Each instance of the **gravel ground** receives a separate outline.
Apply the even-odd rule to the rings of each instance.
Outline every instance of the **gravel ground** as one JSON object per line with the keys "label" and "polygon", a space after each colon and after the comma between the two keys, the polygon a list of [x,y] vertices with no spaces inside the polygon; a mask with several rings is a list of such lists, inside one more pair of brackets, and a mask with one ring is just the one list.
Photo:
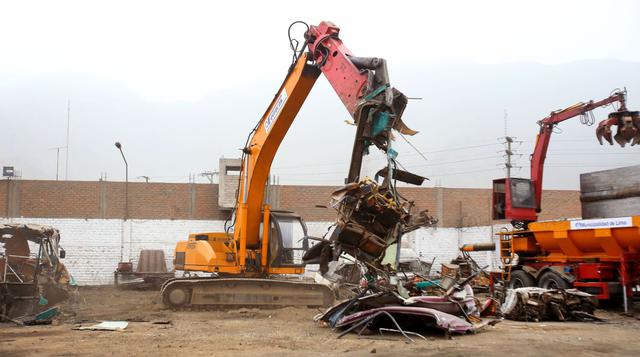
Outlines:
{"label": "gravel ground", "polygon": [[[448,339],[438,332],[427,334],[428,341],[419,340],[410,345],[398,336],[364,336],[349,335],[341,339],[336,339],[337,334],[328,328],[313,323],[313,316],[318,313],[318,309],[302,308],[287,308],[271,310],[255,309],[238,309],[227,311],[173,311],[162,308],[156,291],[122,291],[107,287],[80,289],[80,298],[73,312],[69,311],[51,326],[15,326],[11,324],[0,324],[0,356],[81,356],[106,355],[201,356],[262,355],[268,356],[297,355],[311,356],[352,355],[413,355],[420,356],[441,354],[462,356],[507,355],[529,356],[562,355],[590,356],[619,355],[637,356],[640,348],[640,320],[611,311],[597,311],[598,316],[607,319],[607,323],[567,323],[553,322],[531,323],[504,321],[477,334],[460,336]],[[131,320],[126,330],[119,332],[81,331],[71,329],[80,324],[86,325],[101,320]],[[159,321],[171,321],[167,324],[153,324]],[[636,306],[636,312],[640,314],[640,307]]]}

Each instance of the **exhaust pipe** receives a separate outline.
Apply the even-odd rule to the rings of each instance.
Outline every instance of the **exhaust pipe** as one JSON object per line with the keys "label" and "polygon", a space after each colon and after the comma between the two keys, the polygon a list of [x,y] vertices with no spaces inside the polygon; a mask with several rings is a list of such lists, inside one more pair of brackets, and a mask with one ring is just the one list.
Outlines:
{"label": "exhaust pipe", "polygon": [[460,247],[460,250],[464,252],[481,251],[493,251],[497,248],[494,242],[483,242],[485,243],[466,244]]}

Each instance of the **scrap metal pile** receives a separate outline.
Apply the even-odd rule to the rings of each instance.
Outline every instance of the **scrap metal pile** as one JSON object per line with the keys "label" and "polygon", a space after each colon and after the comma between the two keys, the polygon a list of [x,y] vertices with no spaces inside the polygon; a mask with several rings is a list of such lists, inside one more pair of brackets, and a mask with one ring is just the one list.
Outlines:
{"label": "scrap metal pile", "polygon": [[542,321],[546,320],[559,321],[576,320],[580,321],[587,320],[601,320],[593,315],[598,302],[597,298],[590,294],[574,289],[558,290],[546,289],[535,287],[523,287],[525,288],[512,289],[508,290],[506,296],[504,304],[501,307],[501,311],[504,316],[509,319],[523,321]]}
{"label": "scrap metal pile", "polygon": [[60,235],[56,228],[31,224],[1,224],[0,229],[0,321],[8,320],[21,324],[28,324],[47,323],[59,313],[60,305],[64,302],[74,293],[75,283],[60,260],[66,255],[59,245]]}
{"label": "scrap metal pile", "polygon": [[[370,270],[390,272],[389,266],[383,266],[383,261],[386,256],[389,247],[398,244],[403,234],[425,226],[430,226],[438,222],[424,211],[415,214],[411,212],[415,204],[401,196],[397,191],[391,180],[386,178],[381,184],[367,178],[359,182],[351,183],[334,192],[332,196],[332,206],[338,210],[338,218],[331,236],[329,240],[322,240],[308,251],[303,258],[307,264],[319,263],[323,274],[327,272],[329,262],[338,260],[343,253],[347,254],[363,264]],[[392,258],[395,262],[396,254]]]}
{"label": "scrap metal pile", "polygon": [[335,305],[316,317],[316,321],[341,331],[339,338],[352,331],[361,334],[390,333],[400,333],[410,341],[414,341],[411,337],[425,338],[419,333],[425,330],[434,329],[443,331],[445,335],[469,333],[475,332],[488,325],[492,325],[500,320],[493,318],[481,318],[487,313],[494,312],[497,305],[492,298],[481,300],[475,297],[469,282],[475,275],[461,280],[446,276],[438,280],[431,280],[418,274],[409,279],[402,279],[400,274],[384,278],[379,275],[366,273],[361,283],[361,290],[358,296]]}
{"label": "scrap metal pile", "polygon": [[[405,261],[402,266],[402,235],[419,228],[432,226],[438,222],[425,211],[413,212],[416,204],[401,195],[397,189],[397,181],[420,186],[426,178],[398,169],[397,152],[391,148],[392,128],[402,132],[394,123],[399,123],[406,101],[397,106],[387,105],[394,110],[372,112],[357,123],[358,128],[349,176],[349,183],[332,194],[331,204],[337,211],[337,219],[328,239],[322,239],[305,253],[303,260],[306,264],[319,264],[323,279],[330,282],[333,288],[340,292],[342,287],[349,285],[351,294],[343,295],[349,298],[316,317],[318,321],[343,330],[341,335],[353,330],[362,333],[366,331],[399,332],[412,341],[409,335],[420,336],[416,331],[431,327],[437,328],[449,333],[462,333],[475,331],[489,322],[480,319],[480,312],[489,305],[476,300],[467,280],[448,279],[443,285],[430,281],[425,275],[429,274],[431,264],[419,261]],[[362,155],[367,147],[373,143],[387,154],[387,166],[376,173],[375,178],[352,179],[358,177]],[[400,92],[383,86],[393,98],[405,98]],[[435,293],[427,288],[433,285],[439,289]],[[385,133],[381,141],[371,139]],[[405,271],[408,265],[416,268],[409,272]]]}

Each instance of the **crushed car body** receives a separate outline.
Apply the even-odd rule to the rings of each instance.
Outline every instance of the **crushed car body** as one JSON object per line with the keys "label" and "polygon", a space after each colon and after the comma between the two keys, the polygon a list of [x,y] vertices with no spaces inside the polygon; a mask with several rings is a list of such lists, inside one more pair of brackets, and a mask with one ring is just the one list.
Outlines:
{"label": "crushed car body", "polygon": [[505,300],[501,308],[502,314],[507,318],[512,320],[527,321],[543,321],[547,320],[556,321],[562,321],[575,320],[579,321],[588,320],[600,320],[593,315],[598,303],[598,299],[594,296],[576,289],[547,289],[535,287],[522,287],[524,288],[511,289],[507,290]]}
{"label": "crushed car body", "polygon": [[60,247],[60,234],[56,228],[32,224],[1,224],[0,229],[0,309],[1,319],[24,323],[40,323],[49,321],[58,314],[60,305],[70,297],[75,282],[61,261],[66,252]]}

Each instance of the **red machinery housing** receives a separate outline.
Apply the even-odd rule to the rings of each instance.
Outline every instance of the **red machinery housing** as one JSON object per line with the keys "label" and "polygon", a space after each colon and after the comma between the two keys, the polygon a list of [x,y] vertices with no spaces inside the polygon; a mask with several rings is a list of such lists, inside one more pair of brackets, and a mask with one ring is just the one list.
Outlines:
{"label": "red machinery housing", "polygon": [[543,169],[549,143],[553,129],[558,123],[587,113],[596,108],[618,102],[621,106],[597,127],[596,135],[601,144],[603,138],[613,145],[611,126],[618,126],[618,131],[613,139],[622,146],[629,142],[634,145],[640,142],[640,116],[638,112],[631,112],[626,109],[625,92],[618,91],[603,100],[577,104],[562,110],[553,112],[547,117],[539,121],[540,129],[531,159],[531,178],[502,178],[493,181],[493,220],[510,220],[516,230],[499,233],[501,258],[503,264],[502,279],[512,288],[535,286],[546,288],[567,288],[574,287],[597,296],[600,300],[607,300],[615,296],[622,296],[626,310],[628,297],[632,296],[640,273],[640,216],[611,218],[596,220],[537,222],[541,206]]}
{"label": "red machinery housing", "polygon": [[618,132],[615,136],[615,140],[622,146],[629,142],[634,145],[640,142],[640,115],[637,111],[631,112],[626,109],[626,91],[617,91],[608,97],[599,101],[581,102],[562,110],[552,112],[549,116],[539,121],[540,129],[533,154],[531,156],[531,170],[530,179],[520,178],[501,178],[493,181],[493,204],[492,215],[494,220],[511,220],[514,227],[525,227],[527,223],[537,221],[538,215],[541,209],[543,170],[547,152],[553,130],[555,126],[564,121],[575,117],[588,114],[591,110],[617,102],[620,104],[619,110],[611,113],[608,118],[599,124],[596,134],[602,144],[602,137],[612,144],[611,135],[611,126],[618,126]]}

